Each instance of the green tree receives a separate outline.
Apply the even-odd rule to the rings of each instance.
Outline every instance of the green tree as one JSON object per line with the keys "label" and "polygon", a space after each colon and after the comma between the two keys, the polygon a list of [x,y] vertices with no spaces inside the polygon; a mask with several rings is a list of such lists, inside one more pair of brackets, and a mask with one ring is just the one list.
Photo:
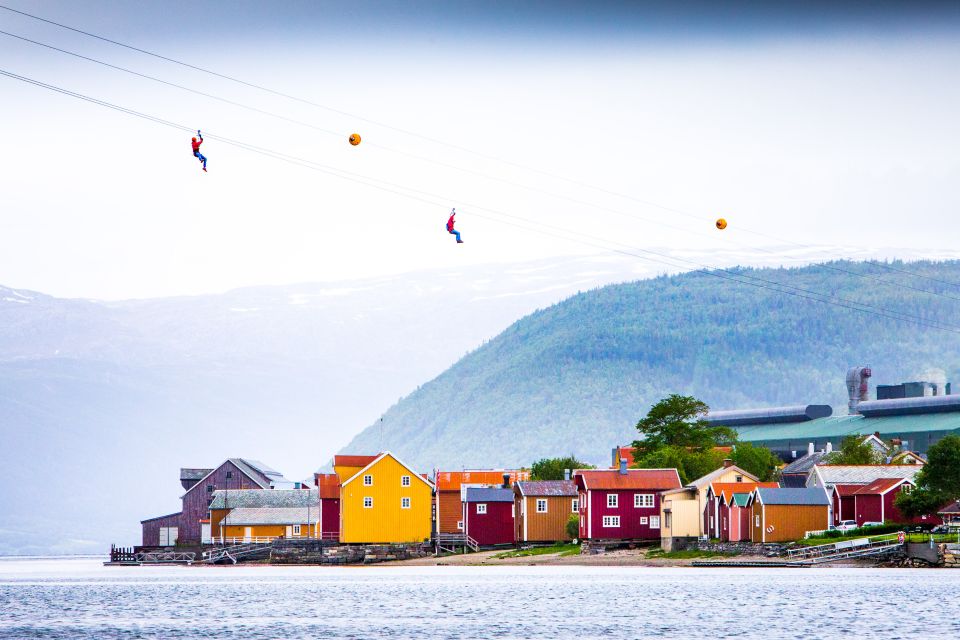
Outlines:
{"label": "green tree", "polygon": [[948,435],[929,448],[927,455],[928,462],[916,476],[917,488],[909,493],[901,493],[897,496],[896,505],[903,514],[912,517],[935,513],[939,508],[952,501],[960,498],[960,436]]}
{"label": "green tree", "polygon": [[640,457],[664,447],[674,447],[699,452],[718,446],[736,442],[736,432],[726,427],[711,427],[704,418],[710,408],[705,403],[693,397],[673,394],[653,405],[646,416],[637,423],[636,428],[643,437],[632,444]]}
{"label": "green tree", "polygon": [[568,519],[566,526],[566,533],[571,539],[575,539],[579,538],[579,516],[576,514],[571,514]]}
{"label": "green tree", "polygon": [[839,449],[825,457],[825,462],[829,464],[844,465],[875,465],[883,463],[883,455],[862,435],[847,435],[843,440]]}
{"label": "green tree", "polygon": [[781,461],[775,454],[766,447],[756,446],[751,443],[743,442],[738,442],[730,456],[735,465],[757,477],[760,482],[767,482],[774,479]]}
{"label": "green tree", "polygon": [[592,469],[596,467],[578,460],[573,455],[565,457],[557,458],[547,458],[541,459],[533,463],[531,467],[531,479],[540,481],[547,480],[564,480],[564,470],[585,469]]}

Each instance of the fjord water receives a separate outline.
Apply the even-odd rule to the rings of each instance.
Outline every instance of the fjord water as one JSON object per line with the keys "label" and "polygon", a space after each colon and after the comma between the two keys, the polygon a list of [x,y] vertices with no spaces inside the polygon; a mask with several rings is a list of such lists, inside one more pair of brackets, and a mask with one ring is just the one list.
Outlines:
{"label": "fjord water", "polygon": [[101,567],[99,559],[0,560],[0,638],[108,639],[119,638],[254,639],[297,638],[452,638],[581,639],[602,638],[916,638],[918,630],[932,630],[946,638],[960,633],[960,622],[948,609],[960,587],[960,571],[908,569],[723,569],[600,567]]}

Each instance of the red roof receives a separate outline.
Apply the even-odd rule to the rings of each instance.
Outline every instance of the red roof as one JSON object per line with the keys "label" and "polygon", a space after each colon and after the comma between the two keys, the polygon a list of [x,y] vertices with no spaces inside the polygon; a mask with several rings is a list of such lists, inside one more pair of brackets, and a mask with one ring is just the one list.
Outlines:
{"label": "red roof", "polygon": [[678,473],[676,469],[628,469],[626,474],[622,474],[619,470],[574,470],[574,478],[582,478],[577,482],[582,482],[585,488],[591,490],[618,489],[666,490],[680,488],[681,484]]}
{"label": "red roof", "polygon": [[882,495],[893,489],[903,483],[907,483],[911,484],[908,479],[900,478],[879,478],[868,484],[859,488],[855,493],[857,495]]}
{"label": "red roof", "polygon": [[502,470],[480,470],[458,471],[438,471],[436,485],[437,491],[459,491],[462,484],[495,485],[502,485],[504,474],[509,474],[511,484],[529,479],[530,471],[510,470],[504,469]]}
{"label": "red roof", "polygon": [[319,490],[319,497],[322,499],[339,499],[340,495],[340,481],[337,474],[315,474],[315,480]]}
{"label": "red roof", "polygon": [[835,491],[842,497],[850,496],[858,492],[865,485],[853,484],[838,484],[834,486]]}
{"label": "red roof", "polygon": [[375,455],[334,455],[334,466],[361,467],[365,467],[376,459],[379,454]]}
{"label": "red roof", "polygon": [[756,488],[779,488],[779,483],[775,482],[748,482],[715,482],[710,485],[714,496],[721,496],[725,502],[729,503],[732,495],[738,493],[750,493]]}

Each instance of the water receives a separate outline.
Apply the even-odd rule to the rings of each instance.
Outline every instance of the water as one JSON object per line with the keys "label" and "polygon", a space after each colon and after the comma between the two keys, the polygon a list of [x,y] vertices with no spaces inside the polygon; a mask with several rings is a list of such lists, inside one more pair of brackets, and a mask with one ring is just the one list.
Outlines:
{"label": "water", "polygon": [[593,567],[101,567],[99,558],[74,560],[0,560],[0,638],[112,639],[117,638],[211,639],[338,638],[454,639],[731,638],[881,638],[956,637],[960,624],[950,606],[960,589],[960,571],[908,569],[724,569]]}

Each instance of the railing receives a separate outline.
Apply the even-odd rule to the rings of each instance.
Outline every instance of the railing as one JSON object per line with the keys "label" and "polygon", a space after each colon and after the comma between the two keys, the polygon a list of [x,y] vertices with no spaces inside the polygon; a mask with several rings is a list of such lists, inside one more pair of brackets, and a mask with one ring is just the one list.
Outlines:
{"label": "railing", "polygon": [[135,554],[136,560],[143,563],[181,563],[192,564],[196,556],[196,552],[159,551],[153,551],[149,552],[142,552]]}
{"label": "railing", "polygon": [[136,555],[132,547],[116,547],[115,545],[111,545],[110,554],[110,563],[132,563],[137,562]]}
{"label": "railing", "polygon": [[339,542],[339,534],[327,532],[320,535],[312,536],[293,536],[289,537],[283,536],[216,536],[211,538],[211,544],[225,546],[225,545],[248,544],[268,544],[279,540],[294,541],[303,541],[318,540]]}
{"label": "railing", "polygon": [[903,545],[900,534],[892,534],[873,537],[840,541],[833,543],[788,550],[787,554],[792,562],[814,564],[862,556],[875,555],[886,552]]}
{"label": "railing", "polygon": [[466,534],[458,533],[453,534],[449,533],[439,533],[433,538],[437,553],[443,551],[452,553],[456,553],[458,549],[468,548],[475,552],[479,550],[479,543],[474,539]]}

